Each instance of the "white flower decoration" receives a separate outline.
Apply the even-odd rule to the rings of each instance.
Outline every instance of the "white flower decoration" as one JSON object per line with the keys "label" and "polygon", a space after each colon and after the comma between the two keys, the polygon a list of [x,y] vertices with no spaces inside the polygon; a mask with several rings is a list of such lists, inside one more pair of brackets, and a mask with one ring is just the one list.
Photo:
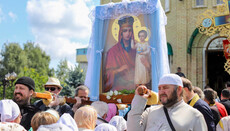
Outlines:
{"label": "white flower decoration", "polygon": [[108,92],[109,94],[109,96],[113,96],[113,91],[112,90]]}
{"label": "white flower decoration", "polygon": [[112,97],[107,95],[106,97],[108,100],[111,99],[111,98]]}
{"label": "white flower decoration", "polygon": [[114,92],[114,95],[118,95],[118,91],[116,89]]}
{"label": "white flower decoration", "polygon": [[118,104],[119,103],[122,103],[121,99],[117,99]]}

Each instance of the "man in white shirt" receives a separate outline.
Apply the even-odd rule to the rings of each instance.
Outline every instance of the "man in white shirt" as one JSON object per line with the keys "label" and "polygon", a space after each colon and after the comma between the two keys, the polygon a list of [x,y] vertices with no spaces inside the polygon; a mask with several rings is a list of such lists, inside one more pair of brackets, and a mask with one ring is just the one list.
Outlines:
{"label": "man in white shirt", "polygon": [[[144,91],[146,86],[140,86],[136,89],[135,96],[132,102],[131,106],[131,110],[128,115],[128,119],[127,123],[128,131],[160,131],[164,130],[165,131],[174,129],[178,131],[207,131],[207,126],[203,116],[199,111],[186,104],[182,99],[183,89],[183,84],[181,79],[178,75],[174,74],[166,74],[161,78],[159,82],[158,87],[159,92],[158,93],[160,101],[163,105],[152,106],[144,110],[145,106],[147,102],[147,98],[149,97],[149,93],[141,95],[138,91],[141,87]],[[165,116],[168,111],[169,119]],[[172,126],[170,126],[169,121],[171,120]],[[163,111],[165,107],[166,111]]]}

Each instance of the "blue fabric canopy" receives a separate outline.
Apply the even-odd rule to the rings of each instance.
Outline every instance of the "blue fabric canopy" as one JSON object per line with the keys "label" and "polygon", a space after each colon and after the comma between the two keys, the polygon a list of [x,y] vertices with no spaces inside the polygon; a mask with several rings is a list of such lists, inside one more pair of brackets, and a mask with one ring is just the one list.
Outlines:
{"label": "blue fabric canopy", "polygon": [[143,1],[137,1],[116,3],[112,3],[105,5],[97,6],[91,13],[91,17],[93,24],[92,32],[87,53],[88,65],[86,76],[85,84],[89,87],[90,91],[89,98],[94,101],[99,100],[100,86],[100,80],[102,60],[102,54],[104,50],[105,44],[107,38],[109,23],[111,19],[116,19],[122,15],[126,14],[138,16],[139,15],[144,15],[144,20],[145,26],[150,29],[151,35],[149,41],[149,48],[151,48],[151,64],[152,90],[158,93],[158,82],[160,78],[163,74],[170,73],[168,61],[168,53],[165,32],[166,17],[164,12],[161,6],[160,0],[150,0],[145,2]]}

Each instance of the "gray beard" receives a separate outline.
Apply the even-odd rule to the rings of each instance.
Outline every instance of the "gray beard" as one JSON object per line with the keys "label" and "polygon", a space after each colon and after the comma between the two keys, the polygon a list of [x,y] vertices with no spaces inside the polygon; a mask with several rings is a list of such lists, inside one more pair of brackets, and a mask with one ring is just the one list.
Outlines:
{"label": "gray beard", "polygon": [[166,103],[161,103],[166,107],[170,107],[176,103],[178,102],[177,89],[176,87],[172,93],[172,94],[171,98],[168,99]]}

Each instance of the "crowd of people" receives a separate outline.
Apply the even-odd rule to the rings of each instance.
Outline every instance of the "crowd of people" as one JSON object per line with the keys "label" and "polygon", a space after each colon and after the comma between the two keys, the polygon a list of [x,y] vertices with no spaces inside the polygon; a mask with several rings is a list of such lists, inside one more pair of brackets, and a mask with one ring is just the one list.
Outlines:
{"label": "crowd of people", "polygon": [[104,102],[100,101],[96,101],[89,105],[85,105],[84,101],[88,101],[89,88],[84,85],[81,85],[76,88],[75,96],[76,104],[66,103],[61,103],[59,98],[59,94],[63,88],[57,78],[50,77],[47,82],[44,86],[44,89],[52,94],[52,101],[48,102],[45,100],[38,100],[31,104],[31,98],[35,91],[35,83],[33,79],[29,77],[20,77],[15,83],[15,88],[13,96],[13,100],[6,99],[0,100],[0,131],[65,131],[93,131],[91,130],[100,131],[122,131],[127,130],[126,121],[123,117],[118,115],[118,107],[113,103],[108,104]]}
{"label": "crowd of people", "polygon": [[[75,96],[76,104],[61,103],[58,97],[59,94],[63,88],[58,79],[51,77],[44,86],[44,89],[52,94],[53,100],[47,103],[42,100],[37,100],[34,104],[30,103],[33,94],[35,90],[35,81],[29,77],[20,77],[15,83],[15,88],[13,96],[13,100],[6,99],[0,100],[0,131],[65,131],[113,131],[143,131],[174,130],[215,131],[225,131],[230,130],[230,116],[228,115],[230,112],[230,87],[222,90],[221,95],[221,100],[217,101],[217,95],[212,88],[207,88],[202,91],[200,88],[192,86],[192,82],[188,79],[175,74],[166,74],[159,80],[158,87],[158,91],[159,103],[146,108],[150,93],[145,85],[139,85],[136,89],[135,95],[132,101],[130,110],[127,119],[121,115],[119,115],[119,109],[117,105],[113,103],[106,103],[102,101],[94,101],[89,105],[85,105],[84,101],[88,101],[90,91],[85,85],[81,85],[76,88]],[[146,93],[139,93],[139,89],[146,90]]]}

